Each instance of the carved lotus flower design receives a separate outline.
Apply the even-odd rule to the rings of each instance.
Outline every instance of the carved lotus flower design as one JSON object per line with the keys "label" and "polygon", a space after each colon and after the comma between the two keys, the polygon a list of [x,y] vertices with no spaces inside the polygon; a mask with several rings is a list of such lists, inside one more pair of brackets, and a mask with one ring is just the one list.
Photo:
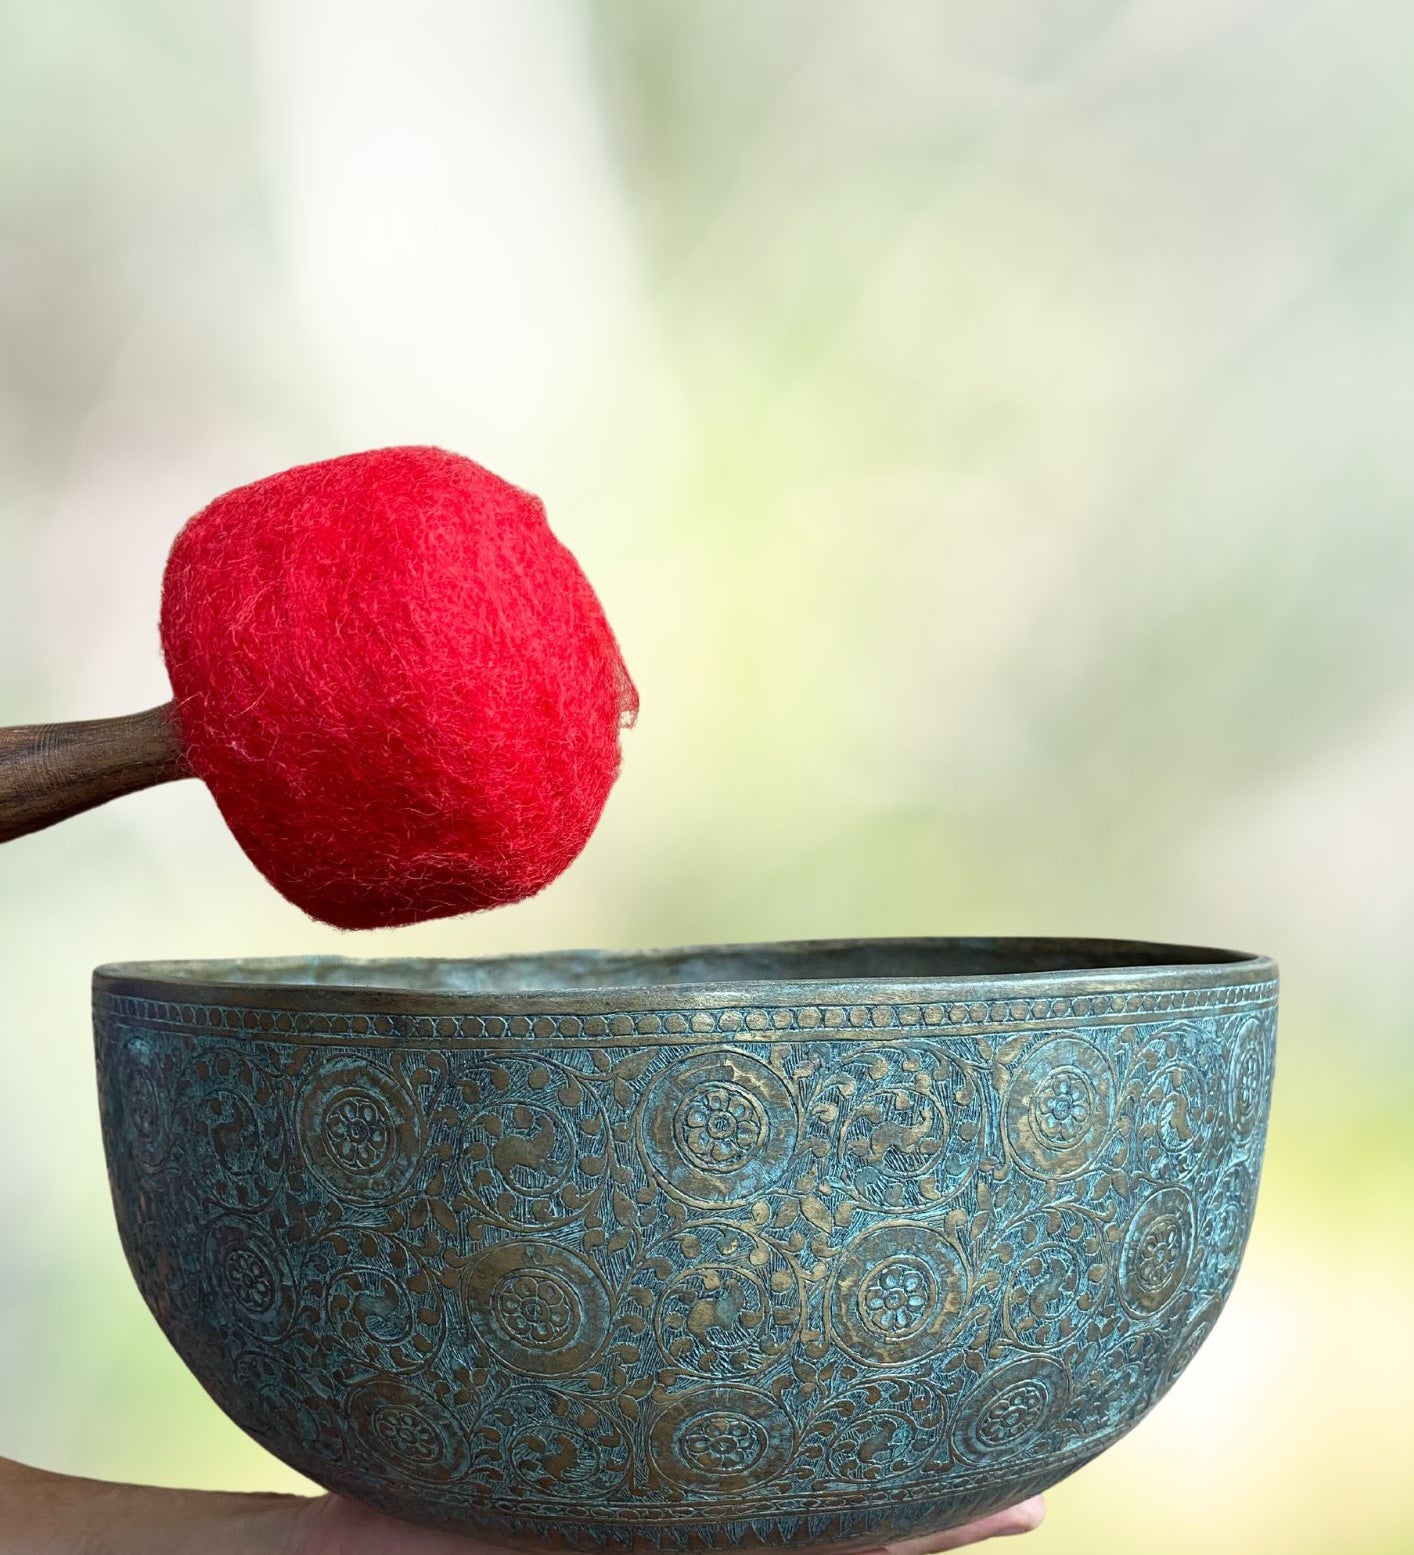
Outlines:
{"label": "carved lotus flower design", "polygon": [[708,1471],[725,1475],[744,1472],[750,1469],[761,1456],[763,1448],[760,1428],[750,1420],[729,1414],[714,1414],[705,1417],[683,1437],[682,1447],[685,1454]]}
{"label": "carved lotus flower design", "polygon": [[327,1111],[324,1124],[324,1138],[331,1152],[346,1169],[370,1172],[382,1163],[390,1150],[390,1130],[386,1119],[372,1097],[353,1093],[337,1101]]}
{"label": "carved lotus flower design", "polygon": [[388,1409],[379,1416],[376,1432],[392,1454],[401,1459],[427,1463],[435,1461],[441,1453],[441,1443],[435,1430],[412,1409]]}
{"label": "carved lotus flower design", "polygon": [[860,1297],[860,1305],[867,1322],[877,1331],[889,1337],[900,1337],[910,1334],[925,1321],[933,1303],[932,1281],[926,1269],[914,1260],[897,1259],[876,1271],[865,1284]]}
{"label": "carved lotus flower design", "polygon": [[1026,1433],[1046,1408],[1047,1400],[1045,1389],[1035,1382],[1025,1381],[1000,1393],[978,1420],[975,1431],[978,1440],[990,1447],[1000,1447]]}
{"label": "carved lotus flower design", "polygon": [[688,1102],[682,1113],[681,1126],[683,1142],[690,1154],[701,1162],[720,1168],[738,1165],[757,1149],[763,1136],[760,1109],[746,1093],[734,1086],[722,1084],[706,1087]]}
{"label": "carved lotus flower design", "polygon": [[1063,1147],[1075,1143],[1084,1133],[1090,1122],[1093,1109],[1093,1098],[1090,1087],[1084,1076],[1075,1070],[1061,1070],[1044,1081],[1037,1091],[1033,1109],[1037,1129],[1049,1144]]}
{"label": "carved lotus flower design", "polygon": [[1161,1290],[1172,1277],[1184,1256],[1184,1237],[1181,1225],[1174,1217],[1166,1215],[1157,1219],[1144,1232],[1139,1245],[1135,1276],[1141,1287],[1150,1290]]}
{"label": "carved lotus flower design", "polygon": [[575,1310],[570,1292],[559,1279],[530,1272],[519,1272],[503,1280],[494,1294],[492,1304],[498,1323],[509,1336],[522,1344],[537,1346],[560,1342],[569,1334],[575,1323]]}

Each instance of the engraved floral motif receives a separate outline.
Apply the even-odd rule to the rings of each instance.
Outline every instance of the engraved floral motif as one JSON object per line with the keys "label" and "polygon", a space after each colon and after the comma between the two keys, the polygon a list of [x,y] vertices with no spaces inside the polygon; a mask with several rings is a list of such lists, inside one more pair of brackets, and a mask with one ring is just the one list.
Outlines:
{"label": "engraved floral motif", "polygon": [[1268,1087],[1268,1064],[1269,1038],[1261,1020],[1250,1015],[1240,1023],[1236,1034],[1229,1080],[1233,1126],[1238,1135],[1245,1137],[1252,1133],[1265,1111]]}
{"label": "engraved floral motif", "polygon": [[1137,1317],[1148,1317],[1159,1313],[1181,1289],[1194,1253],[1196,1236],[1195,1211],[1191,1196],[1181,1187],[1168,1187],[1150,1196],[1136,1211],[1125,1234],[1121,1248],[1119,1266],[1121,1299]]}
{"label": "engraved floral motif", "polygon": [[461,1285],[470,1328],[508,1365],[518,1373],[560,1376],[580,1370],[596,1357],[609,1336],[610,1299],[601,1274],[581,1256],[560,1245],[519,1241],[497,1243],[469,1262]]}
{"label": "engraved floral motif", "polygon": [[698,1415],[684,1427],[679,1437],[678,1448],[682,1455],[705,1473],[717,1475],[746,1473],[764,1457],[768,1443],[765,1433],[759,1424],[740,1415],[717,1411]]}
{"label": "engraved floral motif", "polygon": [[236,1246],[226,1254],[223,1271],[226,1284],[240,1306],[253,1313],[265,1313],[274,1305],[278,1292],[277,1278],[267,1262],[249,1246]]}
{"label": "engraved floral motif", "polygon": [[757,1151],[767,1135],[768,1124],[760,1101],[741,1086],[728,1083],[708,1084],[683,1101],[675,1118],[675,1136],[687,1159],[703,1170],[728,1171],[738,1168]]}
{"label": "engraved floral motif", "polygon": [[1186,1255],[1186,1235],[1177,1217],[1172,1214],[1159,1217],[1146,1226],[1136,1243],[1132,1265],[1133,1279],[1143,1292],[1157,1292],[1170,1282]]}
{"label": "engraved floral motif", "polygon": [[471,1459],[471,1447],[460,1424],[438,1400],[400,1382],[379,1381],[357,1388],[350,1397],[349,1413],[357,1440],[373,1464],[389,1464],[395,1472],[410,1479],[435,1484],[452,1484],[466,1472]]}
{"label": "engraved floral motif", "polygon": [[301,1142],[311,1168],[335,1194],[354,1202],[372,1201],[395,1195],[410,1185],[424,1149],[426,1122],[417,1099],[394,1073],[365,1060],[341,1058],[318,1068],[303,1096],[299,1116]]}
{"label": "engraved floral motif", "polygon": [[1012,1363],[982,1381],[964,1407],[953,1435],[960,1452],[976,1461],[1007,1458],[1031,1449],[1035,1441],[1061,1417],[1068,1392],[1065,1373],[1056,1363],[1039,1357]]}
{"label": "engraved floral motif", "polygon": [[577,1304],[572,1290],[555,1275],[515,1271],[502,1277],[491,1293],[490,1306],[495,1320],[504,1332],[520,1343],[529,1346],[553,1348],[563,1344],[572,1336],[578,1321]]}
{"label": "engraved floral motif", "polygon": [[921,1358],[939,1349],[955,1327],[964,1302],[967,1280],[965,1262],[943,1232],[929,1225],[894,1224],[876,1227],[844,1249],[831,1285],[828,1308],[835,1337],[848,1353],[867,1364],[888,1365]]}
{"label": "engraved floral motif", "polygon": [[700,1490],[738,1493],[747,1482],[762,1487],[790,1460],[795,1435],[788,1414],[770,1395],[742,1387],[721,1387],[678,1396],[663,1410],[649,1436],[657,1467],[667,1479]]}
{"label": "engraved floral motif", "polygon": [[785,1174],[797,1141],[797,1101],[779,1075],[755,1057],[733,1051],[691,1055],[660,1072],[647,1089],[640,1117],[640,1136],[645,1162],[668,1193],[705,1208],[735,1202],[764,1190]]}
{"label": "engraved floral motif", "polygon": [[322,1125],[323,1140],[329,1151],[344,1168],[352,1172],[366,1173],[374,1171],[385,1164],[394,1146],[392,1128],[376,1097],[365,1091],[351,1090],[335,1098],[325,1110]]}
{"label": "engraved floral motif", "polygon": [[295,1285],[286,1254],[270,1235],[259,1227],[229,1214],[211,1225],[205,1240],[207,1300],[227,1307],[239,1328],[270,1338],[278,1337],[287,1327],[294,1313]]}
{"label": "engraved floral motif", "polygon": [[1107,1139],[1114,1115],[1115,1080],[1110,1062],[1094,1043],[1068,1034],[1042,1042],[1021,1060],[1006,1091],[1003,1110],[1005,1132],[1010,1149],[1021,1170],[1043,1179],[1072,1178],[1092,1169]]}
{"label": "engraved floral motif", "polygon": [[1034,1093],[1031,1106],[1033,1123],[1039,1134],[1052,1146],[1062,1148],[1074,1145],[1087,1129],[1094,1114],[1096,1103],[1095,1088],[1080,1069],[1069,1066],[1056,1069],[1044,1079]]}
{"label": "engraved floral motif", "polygon": [[993,1398],[979,1415],[974,1426],[974,1436],[979,1443],[990,1449],[999,1449],[1029,1433],[1043,1416],[1047,1400],[1045,1388],[1033,1379],[1023,1379]]}
{"label": "engraved floral motif", "polygon": [[1259,1049],[1253,1044],[1245,1048],[1235,1069],[1234,1086],[1234,1103],[1237,1116],[1244,1119],[1251,1116],[1258,1106],[1262,1079],[1262,1062]]}
{"label": "engraved floral motif", "polygon": [[871,1328],[888,1338],[906,1337],[925,1324],[937,1300],[936,1283],[927,1267],[916,1258],[898,1257],[872,1270],[861,1284],[857,1298],[862,1319]]}
{"label": "engraved floral motif", "polygon": [[405,1463],[412,1462],[422,1465],[434,1463],[440,1454],[441,1444],[439,1435],[428,1423],[425,1418],[413,1409],[395,1407],[383,1410],[376,1420],[375,1432],[380,1442],[392,1455]]}

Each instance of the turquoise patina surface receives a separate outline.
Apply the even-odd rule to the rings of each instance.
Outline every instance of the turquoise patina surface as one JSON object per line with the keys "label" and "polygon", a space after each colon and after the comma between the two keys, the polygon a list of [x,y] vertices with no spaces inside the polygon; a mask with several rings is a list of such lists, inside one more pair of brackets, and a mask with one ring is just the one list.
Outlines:
{"label": "turquoise patina surface", "polygon": [[1170,1386],[1210,1331],[1237,1274],[1256,1194],[1273,1064],[1276,970],[1267,959],[1106,941],[884,941],[476,962],[191,964],[103,968],[95,978],[96,1027],[104,1125],[118,1225],[138,1284],[166,1334],[221,1407],[280,1458],[318,1482],[399,1515],[504,1542],[599,1547],[781,1546],[875,1542],[963,1522],[1054,1484],[1128,1430]]}

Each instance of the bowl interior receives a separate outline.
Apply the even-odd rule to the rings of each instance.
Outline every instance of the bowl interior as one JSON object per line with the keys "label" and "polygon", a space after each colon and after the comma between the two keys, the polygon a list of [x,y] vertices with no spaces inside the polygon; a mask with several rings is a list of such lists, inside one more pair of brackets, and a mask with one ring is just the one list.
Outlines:
{"label": "bowl interior", "polygon": [[516,994],[621,989],[734,990],[749,984],[759,996],[762,984],[792,987],[813,984],[916,984],[944,980],[1030,979],[1043,976],[1083,978],[1088,974],[1156,972],[1167,982],[1186,970],[1197,977],[1247,962],[1254,973],[1271,963],[1240,951],[1131,940],[1011,937],[971,938],[891,938],[765,943],[630,951],[570,950],[536,955],[462,959],[353,959],[327,956],[221,961],[153,962],[101,968],[101,975],[244,986],[343,988],[424,994]]}

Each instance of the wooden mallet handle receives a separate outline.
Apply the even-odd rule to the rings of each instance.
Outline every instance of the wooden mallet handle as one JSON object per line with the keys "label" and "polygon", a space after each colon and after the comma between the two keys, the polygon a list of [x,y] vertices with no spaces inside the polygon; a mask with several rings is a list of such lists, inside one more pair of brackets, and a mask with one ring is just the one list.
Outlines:
{"label": "wooden mallet handle", "polygon": [[191,775],[169,703],[139,714],[100,720],[0,729],[0,843],[46,827],[131,792]]}

